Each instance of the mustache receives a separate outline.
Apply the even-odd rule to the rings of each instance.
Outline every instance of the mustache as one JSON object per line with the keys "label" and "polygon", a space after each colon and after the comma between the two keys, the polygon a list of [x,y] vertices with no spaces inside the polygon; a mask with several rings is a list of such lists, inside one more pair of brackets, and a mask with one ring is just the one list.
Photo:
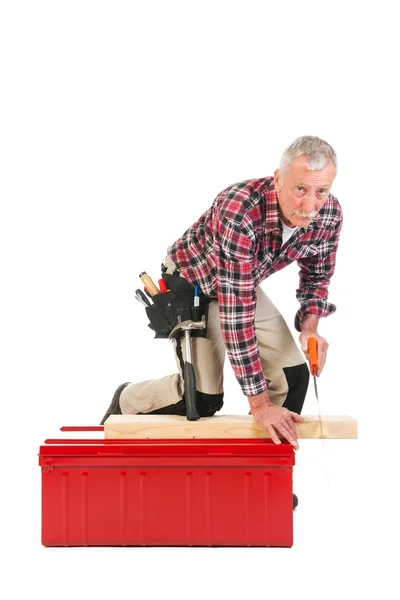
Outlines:
{"label": "mustache", "polygon": [[304,218],[310,218],[312,219],[316,217],[318,213],[319,212],[315,210],[310,213],[300,210],[296,210],[293,214]]}

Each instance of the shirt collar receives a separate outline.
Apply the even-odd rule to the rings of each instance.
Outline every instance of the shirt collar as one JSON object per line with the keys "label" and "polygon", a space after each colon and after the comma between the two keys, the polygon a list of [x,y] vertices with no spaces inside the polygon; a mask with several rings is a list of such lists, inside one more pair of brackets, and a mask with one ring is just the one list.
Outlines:
{"label": "shirt collar", "polygon": [[[266,192],[266,232],[276,230],[280,230],[281,228],[280,220],[279,203],[274,184],[273,178],[268,178],[266,182],[267,183]],[[317,229],[323,227],[319,212],[310,224],[303,230],[312,229]]]}

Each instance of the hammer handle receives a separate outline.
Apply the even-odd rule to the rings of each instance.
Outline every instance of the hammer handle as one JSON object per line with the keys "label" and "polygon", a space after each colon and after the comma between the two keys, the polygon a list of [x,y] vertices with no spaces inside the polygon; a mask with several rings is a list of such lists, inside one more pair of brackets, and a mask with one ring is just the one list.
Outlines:
{"label": "hammer handle", "polygon": [[186,416],[189,421],[194,421],[200,419],[200,416],[197,411],[196,404],[196,384],[194,368],[192,364],[186,361],[185,360],[184,367],[184,385],[185,393],[184,391],[186,406]]}
{"label": "hammer handle", "polygon": [[151,278],[146,272],[142,272],[139,276],[143,284],[148,290],[151,295],[152,296],[156,295],[160,293],[160,291],[155,284]]}

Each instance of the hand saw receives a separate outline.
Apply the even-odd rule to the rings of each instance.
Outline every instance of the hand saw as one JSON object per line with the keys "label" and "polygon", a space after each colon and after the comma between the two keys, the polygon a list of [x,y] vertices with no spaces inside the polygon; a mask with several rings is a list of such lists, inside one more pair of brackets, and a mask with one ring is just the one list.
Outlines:
{"label": "hand saw", "polygon": [[310,371],[313,376],[315,393],[318,405],[319,414],[319,418],[322,440],[325,437],[323,433],[322,421],[320,403],[318,394],[316,376],[318,368],[318,355],[317,340],[313,337],[308,338],[309,363]]}

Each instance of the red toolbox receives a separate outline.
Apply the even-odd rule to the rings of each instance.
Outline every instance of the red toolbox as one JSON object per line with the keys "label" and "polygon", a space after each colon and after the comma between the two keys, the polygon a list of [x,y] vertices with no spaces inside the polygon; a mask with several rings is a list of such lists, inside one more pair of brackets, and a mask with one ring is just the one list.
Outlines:
{"label": "red toolbox", "polygon": [[294,448],[286,442],[276,446],[270,439],[159,439],[111,440],[103,438],[103,427],[63,427],[62,432],[96,432],[97,439],[49,439],[40,447],[39,462],[42,472],[42,545],[47,546],[269,546],[290,547],[293,543],[292,472],[294,461]]}

